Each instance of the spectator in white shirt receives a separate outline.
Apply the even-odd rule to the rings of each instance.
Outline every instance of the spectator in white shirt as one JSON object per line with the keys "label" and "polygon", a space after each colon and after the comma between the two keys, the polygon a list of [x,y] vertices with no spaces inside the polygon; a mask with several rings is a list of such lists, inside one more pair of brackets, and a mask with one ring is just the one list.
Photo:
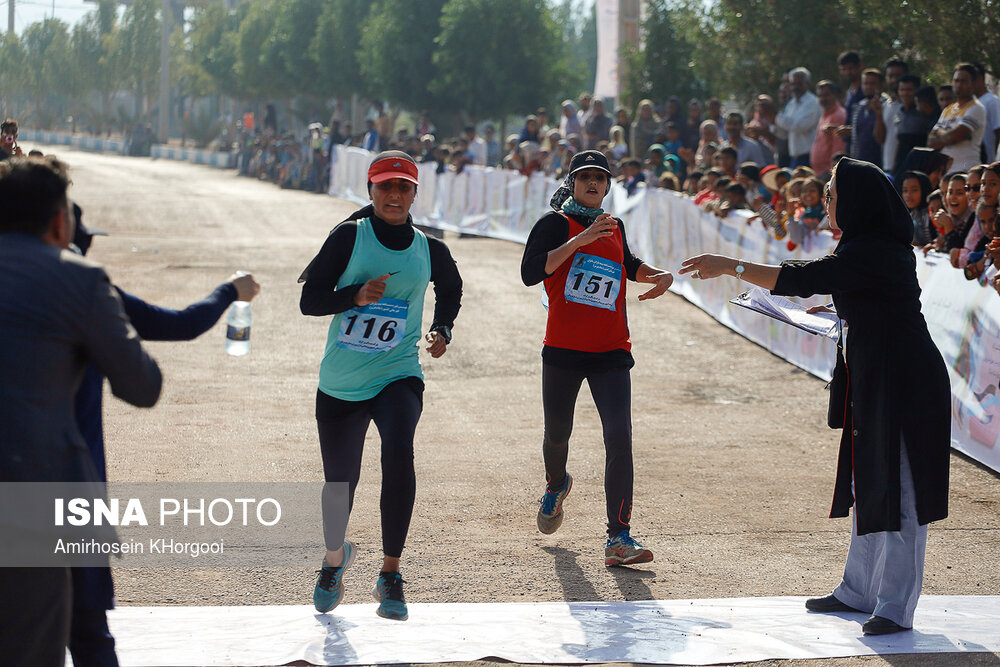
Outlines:
{"label": "spectator in white shirt", "polygon": [[808,69],[801,66],[788,72],[792,97],[777,116],[776,125],[788,133],[789,152],[791,157],[791,168],[810,165],[810,153],[822,111],[816,96],[809,91],[811,75]]}
{"label": "spectator in white shirt", "polygon": [[487,149],[485,141],[481,138],[477,136],[475,126],[469,125],[464,127],[463,131],[468,144],[466,155],[471,163],[480,166],[485,166],[487,162]]}
{"label": "spectator in white shirt", "polygon": [[980,76],[973,82],[973,91],[980,103],[982,103],[986,111],[986,124],[983,137],[983,147],[985,151],[985,163],[993,163],[996,159],[998,143],[1000,143],[1000,98],[988,90],[985,83],[985,67],[978,63],[974,63]]}
{"label": "spectator in white shirt", "polygon": [[941,152],[953,159],[951,170],[965,172],[980,162],[980,148],[986,124],[986,109],[976,98],[973,91],[973,85],[979,71],[970,63],[961,63],[955,67],[952,83],[956,101],[943,110],[939,119],[928,139],[928,146]]}

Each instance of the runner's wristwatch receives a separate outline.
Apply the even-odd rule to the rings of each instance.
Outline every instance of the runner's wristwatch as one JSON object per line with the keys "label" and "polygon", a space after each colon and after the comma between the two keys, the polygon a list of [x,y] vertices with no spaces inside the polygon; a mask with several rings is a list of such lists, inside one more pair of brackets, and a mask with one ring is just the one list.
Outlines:
{"label": "runner's wristwatch", "polygon": [[446,344],[450,343],[452,339],[452,332],[450,327],[442,325],[432,327],[431,331],[439,333],[445,340]]}

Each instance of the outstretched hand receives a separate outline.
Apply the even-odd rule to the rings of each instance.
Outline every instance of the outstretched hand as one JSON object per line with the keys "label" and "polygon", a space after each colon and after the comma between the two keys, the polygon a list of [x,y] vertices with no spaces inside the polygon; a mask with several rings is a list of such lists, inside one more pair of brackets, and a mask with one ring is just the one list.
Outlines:
{"label": "outstretched hand", "polygon": [[653,279],[654,286],[650,289],[639,296],[638,301],[657,298],[665,293],[673,283],[673,275],[668,271],[665,271],[648,277]]}
{"label": "outstretched hand", "polygon": [[715,278],[725,273],[731,267],[735,266],[735,261],[731,258],[719,255],[709,254],[703,254],[682,261],[681,269],[677,272],[681,275],[691,274],[690,278],[699,279],[708,279]]}

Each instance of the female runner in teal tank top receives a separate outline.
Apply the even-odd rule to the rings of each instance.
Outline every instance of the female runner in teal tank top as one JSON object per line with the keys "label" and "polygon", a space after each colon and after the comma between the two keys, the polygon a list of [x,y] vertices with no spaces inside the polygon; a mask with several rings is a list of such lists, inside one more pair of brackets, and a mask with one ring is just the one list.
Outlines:
{"label": "female runner in teal tank top", "polygon": [[424,296],[429,283],[434,282],[435,298],[434,320],[425,337],[432,358],[445,354],[460,305],[462,281],[446,245],[414,228],[409,212],[417,192],[418,168],[410,156],[395,150],[376,155],[368,170],[368,190],[372,202],[336,227],[300,279],[304,283],[300,308],[305,315],[333,316],[320,369],[316,413],[326,485],[323,494],[324,537],[327,550],[314,590],[314,606],[322,613],[332,610],[343,598],[343,573],[354,561],[357,546],[345,539],[347,523],[359,477],[365,436],[373,420],[381,437],[382,488],[380,501],[384,559],[374,592],[380,616],[397,620],[408,618],[399,566],[416,495],[412,437],[422,409],[423,377],[418,357]]}

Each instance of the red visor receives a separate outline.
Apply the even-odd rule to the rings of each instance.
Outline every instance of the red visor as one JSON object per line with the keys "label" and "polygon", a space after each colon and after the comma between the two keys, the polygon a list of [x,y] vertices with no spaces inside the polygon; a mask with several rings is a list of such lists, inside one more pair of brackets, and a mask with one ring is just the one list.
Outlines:
{"label": "red visor", "polygon": [[372,162],[368,171],[368,180],[374,183],[380,183],[392,179],[397,178],[418,184],[418,172],[417,165],[408,157],[390,155],[379,158]]}

